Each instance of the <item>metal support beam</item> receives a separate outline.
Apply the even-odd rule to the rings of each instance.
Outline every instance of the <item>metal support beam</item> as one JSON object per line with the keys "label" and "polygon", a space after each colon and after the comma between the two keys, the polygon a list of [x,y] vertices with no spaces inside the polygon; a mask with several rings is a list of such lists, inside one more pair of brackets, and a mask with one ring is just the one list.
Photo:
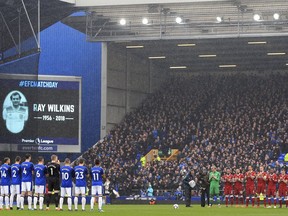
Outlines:
{"label": "metal support beam", "polygon": [[119,42],[128,41],[136,41],[157,40],[173,40],[180,39],[178,40],[191,39],[207,39],[228,38],[241,38],[262,37],[283,36],[288,36],[288,32],[280,32],[278,33],[243,33],[239,35],[237,34],[239,33],[233,34],[228,34],[202,35],[198,35],[188,36],[190,35],[182,36],[167,36],[157,37],[141,36],[137,37],[133,36],[105,37],[91,38],[88,40],[91,42],[102,42],[107,41],[105,42],[114,41],[121,41]]}
{"label": "metal support beam", "polygon": [[107,63],[107,52],[108,54],[107,47],[107,43],[102,43],[102,48],[101,46],[102,51],[101,60],[101,122],[100,139],[103,139],[107,134]]}
{"label": "metal support beam", "polygon": [[37,36],[38,40],[38,44],[37,42],[38,47],[38,51],[40,51],[40,47],[41,45],[40,40],[41,34],[40,36],[41,28],[41,0],[38,0],[38,38]]}
{"label": "metal support beam", "polygon": [[[40,41],[38,40],[32,24],[30,17],[26,8],[26,6],[24,2],[24,0],[21,0],[22,4],[23,7],[27,18],[32,32],[36,43],[39,50],[40,48],[40,43],[39,43]],[[39,14],[38,15],[39,18],[40,13],[38,10]],[[39,11],[39,7],[40,7],[38,4],[38,9]],[[38,22],[40,22],[39,20]]]}
{"label": "metal support beam", "polygon": [[4,16],[3,15],[3,14],[0,10],[0,14],[4,23],[6,27],[13,42],[15,47],[16,48],[18,53],[20,54],[19,51],[20,53],[19,47],[18,47],[11,31],[6,21]]}
{"label": "metal support beam", "polygon": [[18,46],[19,50],[18,52],[20,56],[21,54],[21,8],[19,8],[17,9],[18,13]]}
{"label": "metal support beam", "polygon": [[95,37],[97,37],[100,33],[104,27],[105,27],[108,22],[109,21],[105,21],[105,22],[98,30],[94,36]]}
{"label": "metal support beam", "polygon": [[132,0],[123,0],[119,1],[113,0],[96,0],[98,1],[92,0],[60,0],[63,2],[74,4],[75,4],[76,7],[88,7],[107,6],[127,5],[131,5],[150,4],[157,4],[180,3],[187,3],[206,2],[227,2],[232,0],[136,0],[138,1]]}

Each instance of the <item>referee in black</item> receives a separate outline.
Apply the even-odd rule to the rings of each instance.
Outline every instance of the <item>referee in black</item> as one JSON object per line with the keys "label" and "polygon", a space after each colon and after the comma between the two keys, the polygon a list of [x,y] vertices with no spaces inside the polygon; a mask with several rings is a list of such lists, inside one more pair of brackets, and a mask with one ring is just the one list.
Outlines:
{"label": "referee in black", "polygon": [[185,195],[185,201],[186,207],[191,207],[191,196],[192,188],[189,183],[189,182],[193,180],[195,181],[194,175],[194,171],[192,169],[186,176],[183,180],[184,189]]}
{"label": "referee in black", "polygon": [[60,183],[60,163],[58,159],[57,155],[52,155],[51,158],[51,163],[50,161],[47,165],[48,175],[47,181],[48,185],[48,194],[46,202],[47,205],[46,210],[49,210],[49,206],[51,201],[52,194],[54,191],[54,195],[56,210],[59,210],[58,206],[59,202]]}

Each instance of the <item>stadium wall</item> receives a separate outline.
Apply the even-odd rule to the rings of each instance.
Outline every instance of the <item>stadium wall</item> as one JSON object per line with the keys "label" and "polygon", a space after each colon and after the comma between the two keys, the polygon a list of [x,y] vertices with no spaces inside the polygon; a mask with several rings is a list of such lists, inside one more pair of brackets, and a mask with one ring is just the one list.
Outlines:
{"label": "stadium wall", "polygon": [[107,94],[106,133],[123,119],[126,114],[136,109],[148,95],[158,89],[167,78],[168,74],[154,63],[147,58],[143,58],[143,56],[137,56],[127,49],[114,43],[107,44]]}
{"label": "stadium wall", "polygon": [[[86,35],[59,22],[41,32],[41,52],[39,64],[39,74],[44,75],[55,75],[78,76],[82,76],[82,150],[83,152],[96,143],[100,138],[100,124],[101,102],[101,43],[92,43],[86,42]],[[70,154],[69,156],[73,158]]]}

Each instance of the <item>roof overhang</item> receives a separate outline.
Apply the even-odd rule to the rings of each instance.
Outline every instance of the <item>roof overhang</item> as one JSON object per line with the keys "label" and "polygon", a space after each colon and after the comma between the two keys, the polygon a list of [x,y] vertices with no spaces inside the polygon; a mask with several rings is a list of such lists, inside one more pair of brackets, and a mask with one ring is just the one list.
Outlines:
{"label": "roof overhang", "polygon": [[89,7],[108,6],[127,5],[132,5],[151,4],[160,4],[179,3],[187,3],[206,2],[227,2],[231,0],[136,0],[138,1],[132,0],[123,0],[119,1],[111,0],[67,0],[60,0],[67,3],[73,4],[77,7]]}

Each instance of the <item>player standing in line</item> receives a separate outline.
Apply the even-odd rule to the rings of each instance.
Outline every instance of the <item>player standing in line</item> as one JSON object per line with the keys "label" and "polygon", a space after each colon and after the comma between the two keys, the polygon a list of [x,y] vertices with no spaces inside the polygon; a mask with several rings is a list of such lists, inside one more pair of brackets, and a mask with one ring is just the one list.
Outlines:
{"label": "player standing in line", "polygon": [[20,209],[20,201],[21,193],[20,189],[21,181],[21,168],[20,161],[21,163],[21,158],[20,156],[16,156],[14,165],[13,163],[11,167],[11,179],[10,194],[11,192],[10,199],[10,208],[12,211],[13,207],[13,203],[15,194],[16,196],[16,202],[17,210]]}
{"label": "player standing in line", "polygon": [[5,195],[5,206],[6,210],[10,210],[9,199],[9,191],[11,176],[11,168],[9,164],[10,164],[10,158],[6,157],[5,159],[4,157],[4,164],[0,167],[1,183],[1,188],[0,205],[0,210],[4,209],[3,208],[3,203],[4,197]]}
{"label": "player standing in line", "polygon": [[100,212],[104,212],[102,209],[102,198],[103,182],[103,178],[105,178],[104,171],[102,167],[100,167],[100,160],[96,159],[95,162],[95,166],[91,168],[90,173],[92,181],[91,186],[91,210],[92,212],[94,208],[94,204],[97,194],[98,196],[98,211]]}
{"label": "player standing in line", "polygon": [[75,211],[79,210],[78,209],[78,197],[81,193],[82,199],[81,201],[82,205],[82,211],[85,211],[86,199],[86,189],[87,183],[86,179],[88,174],[88,170],[86,166],[84,166],[85,162],[86,161],[82,158],[80,158],[79,161],[79,165],[75,167],[74,166],[75,176],[75,194],[74,201]]}
{"label": "player standing in line", "polygon": [[250,197],[251,197],[252,203],[252,207],[254,207],[255,201],[255,196],[254,198],[255,192],[255,186],[254,182],[256,175],[256,174],[253,170],[252,166],[250,165],[248,166],[248,170],[245,174],[246,186],[246,207],[248,207]]}
{"label": "player standing in line", "polygon": [[257,186],[257,207],[261,206],[260,205],[260,195],[262,194],[264,198],[264,207],[266,207],[266,188],[267,174],[264,170],[264,167],[262,166],[260,166],[259,171],[256,176]]}
{"label": "player standing in line", "polygon": [[244,204],[243,197],[243,188],[244,176],[241,172],[240,174],[240,169],[236,169],[236,172],[234,176],[234,192],[236,204],[236,207],[238,207],[239,201],[239,199],[242,206]]}
{"label": "player standing in line", "polygon": [[220,185],[220,173],[217,171],[215,166],[213,165],[211,168],[212,171],[209,173],[210,189],[210,206],[212,206],[214,196],[216,196],[216,201],[217,199],[218,206],[220,206],[219,189]]}
{"label": "player standing in line", "polygon": [[280,208],[282,208],[282,203],[285,199],[286,203],[286,208],[288,207],[287,192],[288,175],[285,173],[285,169],[282,169],[281,171],[281,175],[280,173],[278,181],[279,183],[279,200]]}
{"label": "player standing in line", "polygon": [[51,200],[52,193],[54,192],[54,194],[56,210],[59,210],[58,205],[59,205],[59,201],[60,183],[60,163],[57,156],[56,155],[52,155],[51,158],[51,163],[50,161],[47,165],[48,176],[47,180],[48,184],[48,194],[46,203],[47,205],[46,210],[49,210],[49,208]]}
{"label": "player standing in line", "polygon": [[278,181],[278,177],[276,173],[274,173],[274,169],[272,168],[270,168],[268,176],[267,175],[268,181],[268,188],[267,192],[268,202],[269,205],[268,208],[271,208],[271,201],[272,197],[274,201],[274,208],[276,208],[277,201],[276,196],[276,185]]}
{"label": "player standing in line", "polygon": [[28,199],[27,197],[28,203],[28,210],[33,210],[32,207],[32,181],[34,169],[33,163],[29,161],[31,161],[31,156],[30,154],[26,154],[25,156],[25,160],[21,165],[21,183],[22,181],[21,188],[21,195],[20,202],[21,210],[25,209],[24,208],[24,198],[27,191]]}
{"label": "player standing in line", "polygon": [[41,156],[39,156],[38,159],[38,164],[34,166],[35,178],[35,183],[34,202],[34,208],[36,211],[37,207],[38,197],[39,195],[39,210],[43,210],[44,197],[46,186],[46,180],[47,168],[44,164],[44,158]]}
{"label": "player standing in line", "polygon": [[227,168],[226,170],[226,174],[224,176],[223,174],[222,180],[224,183],[224,188],[225,202],[227,208],[228,206],[228,201],[230,198],[230,204],[232,207],[233,203],[233,188],[234,176],[235,175],[231,174],[231,169]]}
{"label": "player standing in line", "polygon": [[74,177],[74,169],[71,167],[70,162],[71,164],[70,159],[66,158],[64,162],[64,165],[60,170],[62,182],[61,183],[60,202],[59,201],[60,211],[63,211],[63,204],[65,195],[67,195],[67,199],[68,209],[70,211],[72,211],[72,189],[73,183],[72,185],[72,180]]}

